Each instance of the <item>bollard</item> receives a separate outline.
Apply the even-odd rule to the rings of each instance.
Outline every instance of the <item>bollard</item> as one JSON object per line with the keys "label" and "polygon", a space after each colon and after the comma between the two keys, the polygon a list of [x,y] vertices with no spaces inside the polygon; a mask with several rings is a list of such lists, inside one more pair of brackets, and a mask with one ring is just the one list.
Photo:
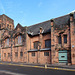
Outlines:
{"label": "bollard", "polygon": [[45,69],[47,69],[47,64],[45,64]]}

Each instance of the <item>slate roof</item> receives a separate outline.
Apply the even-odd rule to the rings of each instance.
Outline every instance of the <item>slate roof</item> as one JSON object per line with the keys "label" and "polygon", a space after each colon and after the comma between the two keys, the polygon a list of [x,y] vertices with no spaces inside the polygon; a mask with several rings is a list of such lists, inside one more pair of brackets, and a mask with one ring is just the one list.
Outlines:
{"label": "slate roof", "polygon": [[64,25],[69,24],[70,15],[68,14],[69,15],[65,15],[54,19],[54,25]]}
{"label": "slate roof", "polygon": [[69,27],[70,23],[70,15],[68,14],[69,15],[65,15],[54,19],[54,29],[57,28],[60,30],[62,29],[66,29],[67,28],[66,25],[68,25]]}
{"label": "slate roof", "polygon": [[[49,20],[47,21],[33,25],[28,27],[28,31],[29,33],[28,34],[30,34],[30,31],[31,32],[33,36],[39,34],[40,28],[41,26],[43,28],[44,32],[42,33],[46,33],[51,31],[51,21]],[[56,18],[54,18],[54,23],[55,29],[56,27],[59,28],[63,28],[65,24],[66,25],[70,25],[69,24],[70,15],[68,15],[70,14],[66,15]]]}
{"label": "slate roof", "polygon": [[51,29],[50,20],[47,21],[33,25],[28,27],[28,32],[34,33],[31,35],[36,35],[40,33],[40,27],[44,28],[43,29],[43,33],[46,33],[51,31]]}

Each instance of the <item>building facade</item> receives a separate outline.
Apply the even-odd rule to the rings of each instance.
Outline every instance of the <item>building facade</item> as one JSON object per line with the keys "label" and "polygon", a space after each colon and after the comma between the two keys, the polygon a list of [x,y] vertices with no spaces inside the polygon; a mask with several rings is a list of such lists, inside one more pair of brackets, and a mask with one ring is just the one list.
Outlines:
{"label": "building facade", "polygon": [[26,27],[28,26],[23,27],[19,24],[18,23],[15,29],[14,26],[14,21],[10,18],[7,16],[3,14],[4,15],[0,15],[0,49],[1,61],[16,62],[32,63],[47,64],[53,64],[60,63],[73,64],[71,65],[75,64],[75,37],[74,39],[75,35],[75,13],[70,13],[72,14],[69,14],[56,18],[40,23],[30,26]]}

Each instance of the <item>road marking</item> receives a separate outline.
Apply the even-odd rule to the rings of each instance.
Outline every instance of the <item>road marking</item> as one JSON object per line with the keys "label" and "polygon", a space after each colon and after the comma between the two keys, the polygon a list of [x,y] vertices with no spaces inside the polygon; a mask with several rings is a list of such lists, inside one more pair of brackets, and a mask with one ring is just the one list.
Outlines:
{"label": "road marking", "polygon": [[3,73],[13,75],[26,75],[28,74],[23,74],[11,72],[10,71],[0,70],[0,73]]}
{"label": "road marking", "polygon": [[17,66],[30,67],[38,68],[49,69],[59,70],[70,71],[75,71],[75,70],[71,69],[60,68],[56,67],[52,68],[54,67],[47,67],[47,68],[40,66],[34,66],[28,65],[18,64],[20,65],[16,64],[6,63],[0,63],[0,64],[9,65]]}

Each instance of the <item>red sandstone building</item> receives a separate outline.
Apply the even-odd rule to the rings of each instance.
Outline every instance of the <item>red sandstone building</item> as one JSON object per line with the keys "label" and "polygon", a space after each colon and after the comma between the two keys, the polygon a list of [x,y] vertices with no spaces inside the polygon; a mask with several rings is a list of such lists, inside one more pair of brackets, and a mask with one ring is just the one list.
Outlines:
{"label": "red sandstone building", "polygon": [[75,13],[71,13],[71,14],[66,15],[53,19],[40,23],[27,27],[23,27],[19,24],[18,23],[15,29],[14,26],[14,21],[10,18],[7,16],[3,14],[4,15],[0,15],[0,53],[1,61],[16,62],[34,63],[44,64],[48,64],[63,63],[69,64],[69,63],[73,65],[74,63],[75,65]]}

